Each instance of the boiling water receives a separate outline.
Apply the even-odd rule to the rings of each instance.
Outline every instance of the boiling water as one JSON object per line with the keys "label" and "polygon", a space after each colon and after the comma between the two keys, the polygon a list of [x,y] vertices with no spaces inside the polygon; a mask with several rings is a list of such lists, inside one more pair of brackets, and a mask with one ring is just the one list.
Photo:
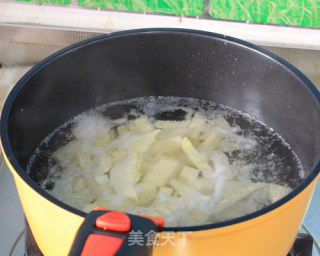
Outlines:
{"label": "boiling water", "polygon": [[[52,156],[52,153],[75,138],[87,139],[106,129],[111,129],[145,114],[153,122],[160,120],[170,120],[183,121],[194,117],[200,112],[209,122],[222,115],[232,128],[222,132],[228,141],[240,145],[241,150],[225,148],[220,148],[226,155],[233,171],[239,173],[234,176],[248,173],[252,182],[257,183],[261,182],[272,183],[292,188],[298,185],[304,177],[304,173],[300,161],[294,152],[281,136],[257,119],[247,114],[223,105],[216,104],[212,102],[187,98],[169,97],[146,97],[104,105],[75,117],[58,128],[46,138],[42,142],[30,159],[28,166],[28,174],[45,189],[51,191],[61,176],[63,169]],[[221,221],[225,219],[211,218],[211,222]],[[258,208],[264,207],[267,203],[263,202]],[[141,213],[137,211],[132,209],[133,213]],[[185,222],[180,225],[187,225]]]}

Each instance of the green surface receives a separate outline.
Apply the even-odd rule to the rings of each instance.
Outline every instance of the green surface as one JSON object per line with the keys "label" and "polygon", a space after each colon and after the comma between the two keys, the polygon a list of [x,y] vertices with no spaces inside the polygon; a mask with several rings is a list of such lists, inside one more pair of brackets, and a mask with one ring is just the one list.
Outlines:
{"label": "green surface", "polygon": [[41,4],[52,4],[63,5],[67,5],[71,3],[71,0],[14,0],[16,1],[25,2],[29,2]]}
{"label": "green surface", "polygon": [[170,14],[184,15],[191,16],[198,16],[202,15],[204,7],[204,0],[78,0],[78,5],[88,7],[103,8],[120,10],[157,13]]}
{"label": "green surface", "polygon": [[320,27],[320,0],[247,0],[210,0],[210,14],[213,18],[244,21],[264,23],[278,24],[300,26]]}

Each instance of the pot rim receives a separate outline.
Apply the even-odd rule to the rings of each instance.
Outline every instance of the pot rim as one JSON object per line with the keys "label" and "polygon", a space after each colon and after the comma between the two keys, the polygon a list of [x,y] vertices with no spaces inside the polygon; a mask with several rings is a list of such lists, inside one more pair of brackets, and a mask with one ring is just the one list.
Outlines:
{"label": "pot rim", "polygon": [[[20,165],[14,155],[11,148],[9,141],[7,124],[11,109],[16,97],[29,79],[43,68],[70,51],[82,46],[104,39],[125,36],[134,34],[151,33],[185,33],[218,38],[233,43],[239,44],[263,54],[275,60],[279,63],[283,65],[297,76],[306,85],[306,89],[310,90],[320,106],[320,93],[310,80],[304,74],[291,64],[285,60],[271,52],[251,43],[232,37],[216,33],[198,30],[174,28],[146,28],[140,29],[128,30],[101,35],[78,42],[62,49],[45,58],[33,67],[18,81],[9,94],[5,102],[1,116],[0,125],[0,136],[2,145],[2,149],[4,154],[15,171],[29,186],[43,197],[58,206],[70,212],[85,218],[86,213],[70,206],[54,197],[44,190],[34,181],[30,177]],[[162,231],[197,231],[220,228],[241,223],[258,217],[268,213],[285,204],[295,197],[307,187],[317,177],[320,172],[320,156],[317,162],[310,174],[296,187],[287,195],[278,201],[266,207],[254,212],[238,218],[212,224],[182,227],[165,227]]]}

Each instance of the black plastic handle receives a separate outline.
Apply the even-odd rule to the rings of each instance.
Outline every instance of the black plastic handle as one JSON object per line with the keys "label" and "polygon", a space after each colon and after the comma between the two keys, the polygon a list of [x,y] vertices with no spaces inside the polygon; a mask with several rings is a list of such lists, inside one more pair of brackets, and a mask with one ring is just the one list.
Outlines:
{"label": "black plastic handle", "polygon": [[104,229],[97,227],[96,220],[106,214],[115,211],[101,210],[95,210],[88,214],[79,229],[70,251],[69,256],[122,256],[132,255],[133,256],[144,256],[151,255],[154,245],[156,242],[156,233],[159,229],[158,224],[149,218],[136,215],[126,214],[130,220],[130,229],[126,231],[116,231],[108,229],[109,228]]}

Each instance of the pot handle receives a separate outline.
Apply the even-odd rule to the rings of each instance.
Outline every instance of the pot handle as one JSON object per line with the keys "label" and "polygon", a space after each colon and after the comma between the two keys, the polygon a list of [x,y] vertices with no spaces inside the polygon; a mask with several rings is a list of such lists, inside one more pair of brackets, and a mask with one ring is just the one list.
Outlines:
{"label": "pot handle", "polygon": [[144,256],[151,255],[154,246],[157,240],[157,233],[164,225],[164,220],[159,217],[153,217],[133,215],[120,212],[107,210],[98,206],[96,209],[88,214],[79,229],[77,233],[69,254],[69,256],[122,256],[130,255],[135,256]]}

